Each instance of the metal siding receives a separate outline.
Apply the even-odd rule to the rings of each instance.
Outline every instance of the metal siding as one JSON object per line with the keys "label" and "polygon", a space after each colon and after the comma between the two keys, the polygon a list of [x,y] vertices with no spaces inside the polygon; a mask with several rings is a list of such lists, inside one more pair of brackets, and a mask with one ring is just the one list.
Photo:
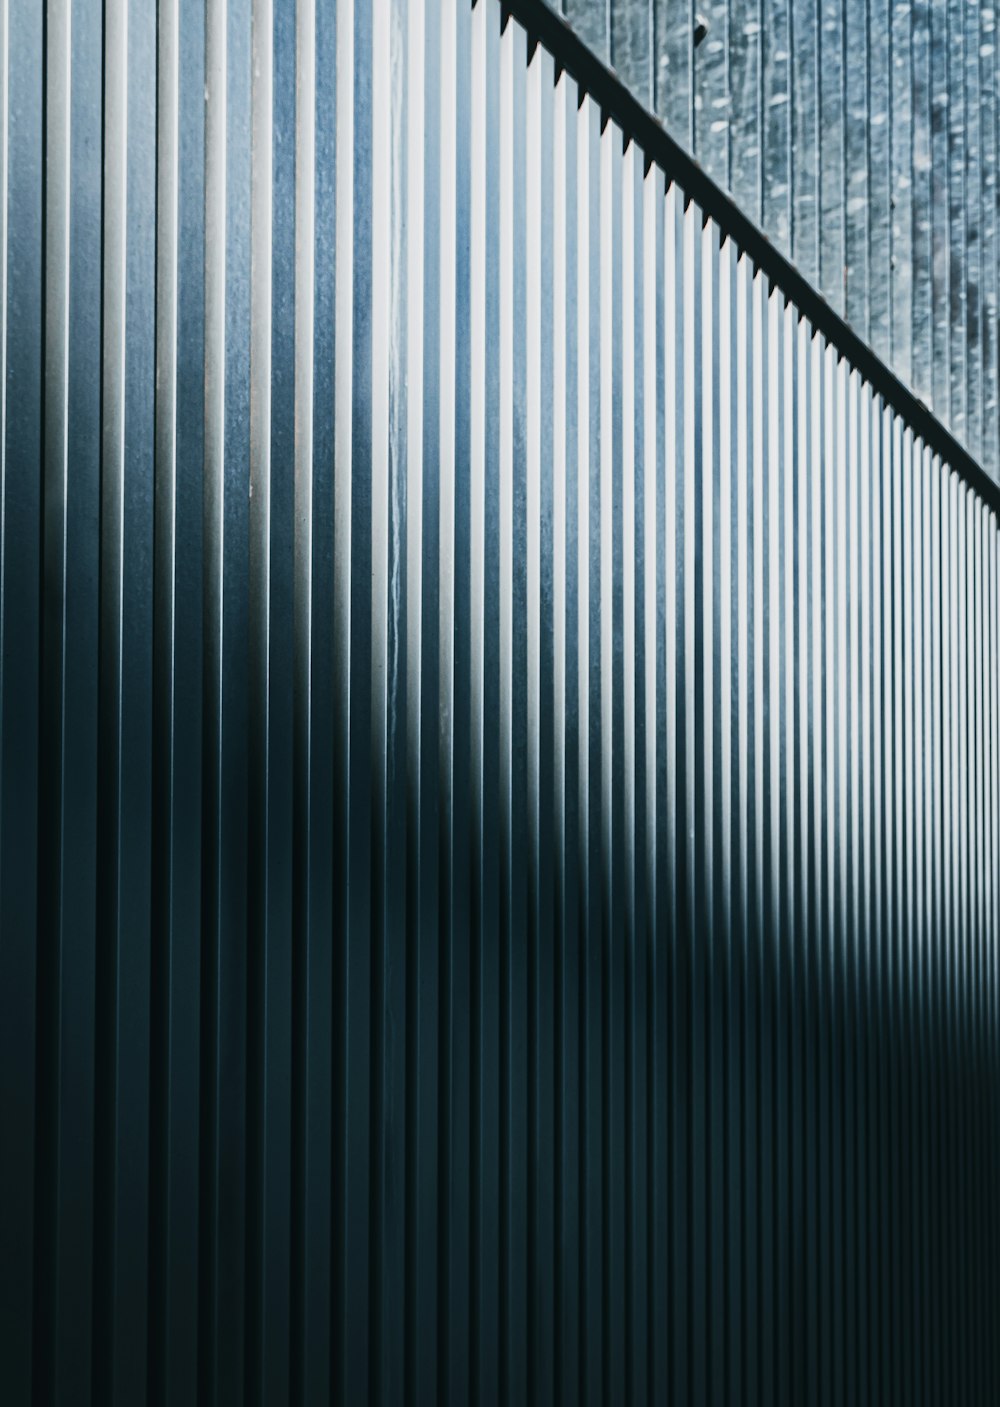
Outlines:
{"label": "metal siding", "polygon": [[[1000,892],[998,494],[957,444],[671,146],[536,5],[456,0],[160,0],[155,18],[134,0],[49,0],[43,17],[0,3],[2,451],[0,542],[0,1368],[8,1402],[995,1401],[998,1383],[998,896]],[[942,335],[966,367],[950,406],[981,444],[996,434],[992,249],[996,102],[967,127],[936,101],[943,61],[986,90],[995,69],[972,16],[942,2],[885,15],[893,76],[866,146],[858,134],[882,42],[851,0],[847,15],[777,6],[716,6],[688,78],[710,98],[689,128],[804,251],[805,268],[921,389],[939,388]],[[605,39],[643,90],[657,91],[640,7],[611,14]],[[914,282],[876,307],[879,260],[912,245]],[[944,60],[920,25],[960,29]],[[873,153],[896,194],[879,217]]]}
{"label": "metal siding", "polygon": [[554,6],[643,103],[650,107],[714,180],[727,189],[809,279],[997,478],[1000,472],[997,432],[997,283],[1000,264],[996,210],[997,84],[995,8],[951,0],[733,0],[693,6],[690,0],[563,0]]}

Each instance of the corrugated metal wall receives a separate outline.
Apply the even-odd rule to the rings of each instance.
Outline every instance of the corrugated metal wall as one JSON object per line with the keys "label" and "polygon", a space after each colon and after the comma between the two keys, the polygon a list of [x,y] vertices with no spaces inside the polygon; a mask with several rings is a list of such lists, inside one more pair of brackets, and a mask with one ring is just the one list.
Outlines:
{"label": "corrugated metal wall", "polygon": [[780,246],[996,477],[1000,473],[997,298],[1000,267],[997,172],[998,86],[996,12],[993,4],[946,0],[673,0],[563,0],[558,8],[640,97]]}
{"label": "corrugated metal wall", "polygon": [[0,1362],[4,1402],[995,1402],[1000,1386],[998,1031],[998,518],[989,487],[886,376],[874,382],[775,286],[766,250],[741,249],[599,111],[571,42],[555,61],[491,0],[228,0],[49,0],[44,7],[0,4],[3,417],[0,660]]}

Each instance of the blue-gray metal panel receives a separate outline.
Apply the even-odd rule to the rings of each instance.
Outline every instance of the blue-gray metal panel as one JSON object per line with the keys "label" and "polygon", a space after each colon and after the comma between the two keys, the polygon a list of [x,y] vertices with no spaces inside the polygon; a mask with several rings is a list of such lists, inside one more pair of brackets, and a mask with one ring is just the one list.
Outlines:
{"label": "blue-gray metal panel", "polygon": [[[997,494],[973,461],[578,44],[529,0],[507,15],[496,0],[297,0],[162,0],[156,11],[49,0],[44,27],[0,5],[2,516],[0,520],[0,1198],[4,1252],[0,1363],[10,1401],[358,1401],[991,1401],[996,1396],[998,731]],[[691,107],[692,130],[710,170],[760,195],[752,131],[770,133],[791,248],[849,260],[836,297],[876,335],[874,286],[890,233],[877,227],[871,152],[897,186],[893,248],[913,247],[913,310],[885,301],[885,328],[925,371],[943,325],[963,357],[966,424],[990,438],[990,224],[980,205],[994,182],[996,105],[978,98],[975,123],[937,112],[938,5],[891,14],[895,88],[878,85],[874,15],[852,4],[829,33],[771,7],[765,39],[745,6],[715,8],[693,59],[696,86],[765,70],[754,103],[791,86],[756,129]],[[967,94],[992,84],[991,20],[951,10]],[[822,228],[809,201],[823,173],[871,198]],[[932,240],[939,215],[955,256],[943,286]],[[939,189],[935,152],[948,135],[961,162]],[[816,66],[811,97],[795,64]]]}
{"label": "blue-gray metal panel", "polygon": [[36,1064],[32,1054],[36,1049],[39,916],[39,795],[41,611],[42,474],[46,396],[43,355],[45,325],[44,175],[46,163],[43,12],[37,7],[3,7],[0,25],[2,208],[0,215],[2,302],[0,492],[0,1039],[0,1113],[6,1147],[21,1150],[18,1157],[0,1157],[0,1235],[10,1272],[1,1282],[0,1311],[4,1375],[13,1400],[27,1401],[31,1391],[35,1283],[33,1239],[38,1191],[34,1152],[37,1137]]}
{"label": "blue-gray metal panel", "polygon": [[46,15],[43,378],[41,493],[39,770],[38,774],[37,1057],[36,1075],[33,1344],[35,1389],[44,1397],[75,1399],[88,1396],[94,1355],[93,1264],[97,802],[98,681],[101,437],[101,287],[101,17],[94,7],[77,14],[66,0]]}
{"label": "blue-gray metal panel", "polygon": [[994,9],[947,0],[726,0],[708,0],[700,8],[687,0],[574,0],[561,8],[578,33],[701,164],[737,201],[837,308],[987,466],[997,475],[997,281],[1000,264],[996,212],[997,77]]}

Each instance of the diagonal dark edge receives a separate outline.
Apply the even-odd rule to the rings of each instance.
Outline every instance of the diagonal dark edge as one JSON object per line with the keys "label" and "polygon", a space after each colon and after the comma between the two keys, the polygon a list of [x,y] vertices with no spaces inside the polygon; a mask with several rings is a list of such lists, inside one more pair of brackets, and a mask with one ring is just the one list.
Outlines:
{"label": "diagonal dark edge", "polygon": [[810,322],[905,420],[924,443],[955,469],[992,509],[1000,515],[1000,486],[915,393],[900,380],[861,336],[831,306],[818,291],[735,202],[676,141],[661,123],[544,0],[502,0],[504,17],[514,16],[527,32],[530,43],[539,42],[553,55],[558,71],[565,70],[600,107],[604,119],[611,118],[643,151],[648,165],[655,163],[719,226],[722,235],[731,239]]}

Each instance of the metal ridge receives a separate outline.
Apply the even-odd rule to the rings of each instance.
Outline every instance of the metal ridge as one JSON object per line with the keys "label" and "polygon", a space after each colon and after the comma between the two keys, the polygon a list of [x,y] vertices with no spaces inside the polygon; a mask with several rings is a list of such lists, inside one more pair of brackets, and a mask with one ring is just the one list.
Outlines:
{"label": "metal ridge", "polygon": [[673,137],[662,122],[590,48],[565,19],[542,0],[503,0],[504,23],[512,15],[528,33],[529,50],[539,42],[554,56],[557,74],[565,69],[602,111],[602,122],[613,119],[628,139],[640,146],[648,164],[657,164],[707,216],[717,223],[723,236],[732,240],[787,298],[868,381],[877,393],[909,422],[913,431],[972,487],[993,510],[1000,515],[1000,485],[914,391],[905,384],[737,203]]}

